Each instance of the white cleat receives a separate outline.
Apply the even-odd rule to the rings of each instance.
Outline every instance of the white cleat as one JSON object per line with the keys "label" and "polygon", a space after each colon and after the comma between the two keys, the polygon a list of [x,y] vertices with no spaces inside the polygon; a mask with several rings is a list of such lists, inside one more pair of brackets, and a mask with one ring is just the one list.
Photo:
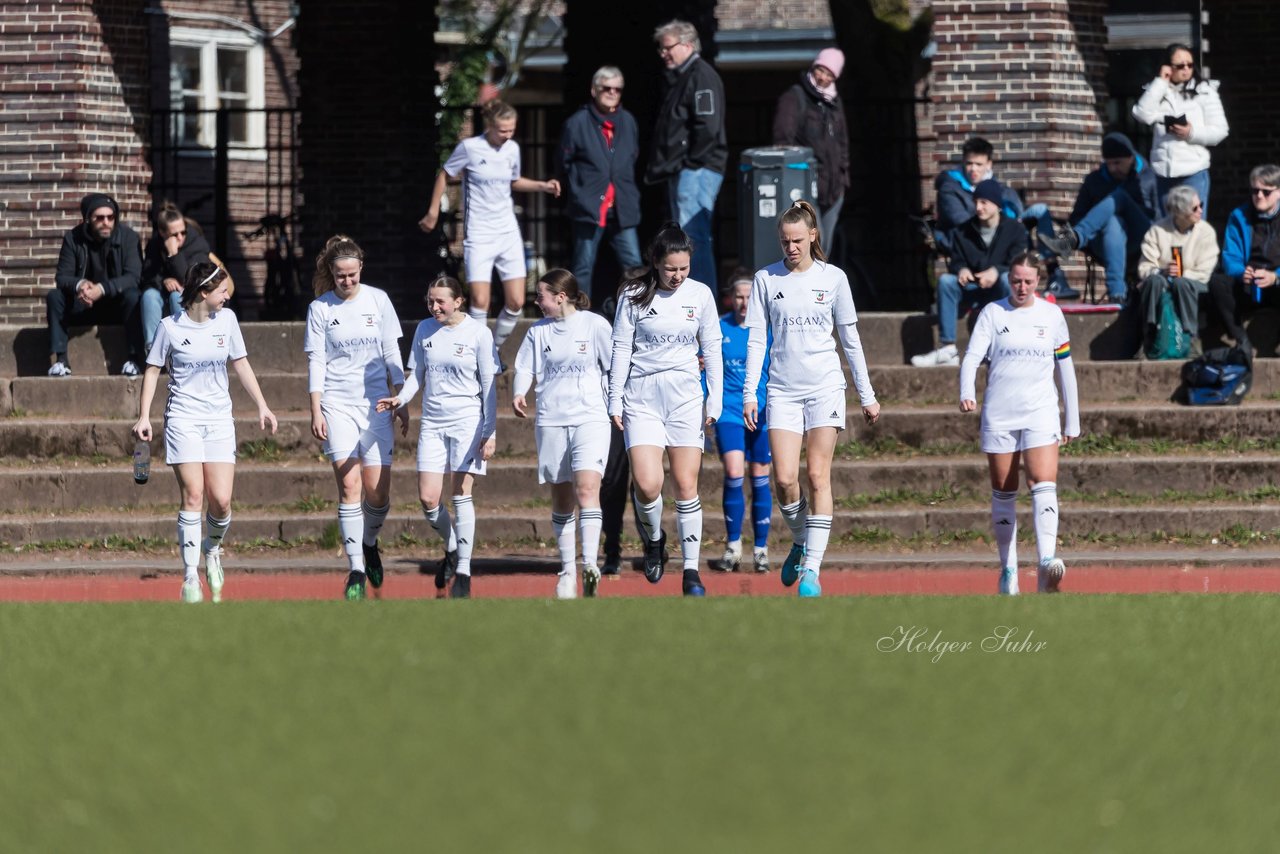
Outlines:
{"label": "white cleat", "polygon": [[578,596],[577,585],[577,574],[573,572],[559,574],[555,592],[555,598],[559,600],[563,600],[576,599]]}
{"label": "white cleat", "polygon": [[1038,591],[1044,593],[1056,593],[1060,591],[1060,584],[1066,572],[1065,562],[1059,558],[1055,557],[1041,562],[1037,569]]}
{"label": "white cleat", "polygon": [[583,596],[587,598],[595,598],[601,577],[600,569],[594,564],[590,564],[582,566],[582,580]]}
{"label": "white cleat", "polygon": [[1005,568],[1001,570],[999,585],[999,595],[1015,596],[1019,595],[1019,586],[1017,568]]}
{"label": "white cleat", "polygon": [[955,366],[960,364],[960,358],[956,344],[944,344],[937,349],[911,358],[912,366],[919,367]]}
{"label": "white cleat", "polygon": [[770,571],[769,559],[767,547],[758,547],[753,550],[753,566],[755,571],[759,573],[766,573]]}
{"label": "white cleat", "polygon": [[741,542],[735,543],[729,543],[721,559],[716,563],[715,568],[721,571],[728,572],[736,571],[740,566],[742,555]]}
{"label": "white cleat", "polygon": [[224,577],[221,561],[222,551],[219,549],[205,553],[205,562],[206,574],[210,590],[212,604],[221,602]]}
{"label": "white cleat", "polygon": [[188,604],[195,604],[203,602],[203,593],[199,579],[197,578],[190,580],[184,580],[181,590],[181,601]]}

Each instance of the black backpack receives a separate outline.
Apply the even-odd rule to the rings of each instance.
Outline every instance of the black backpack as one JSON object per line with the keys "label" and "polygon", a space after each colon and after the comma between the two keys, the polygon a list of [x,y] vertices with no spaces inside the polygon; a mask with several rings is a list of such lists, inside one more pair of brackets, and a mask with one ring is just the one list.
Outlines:
{"label": "black backpack", "polygon": [[1250,390],[1252,382],[1251,364],[1252,354],[1237,347],[1211,349],[1183,365],[1182,377],[1185,393],[1185,402],[1190,405],[1239,405]]}

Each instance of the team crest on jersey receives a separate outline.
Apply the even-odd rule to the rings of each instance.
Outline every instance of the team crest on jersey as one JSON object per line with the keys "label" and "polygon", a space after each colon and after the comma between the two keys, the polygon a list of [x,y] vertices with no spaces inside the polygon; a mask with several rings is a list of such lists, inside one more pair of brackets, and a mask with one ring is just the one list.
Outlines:
{"label": "team crest on jersey", "polygon": [[466,344],[456,344],[454,354],[456,356],[462,356],[465,352],[466,348]]}
{"label": "team crest on jersey", "polygon": [[826,299],[828,292],[824,290],[814,290],[815,300],[815,304],[826,304],[827,300]]}
{"label": "team crest on jersey", "polygon": [[213,337],[215,342],[215,346],[219,348],[225,348],[225,335],[221,334],[214,334]]}
{"label": "team crest on jersey", "polygon": [[587,348],[588,342],[585,340],[575,342],[577,345],[577,354],[584,354],[587,352]]}
{"label": "team crest on jersey", "polygon": [[1043,326],[1035,326],[1037,338],[1044,338],[1046,334],[1047,327]]}
{"label": "team crest on jersey", "polygon": [[686,319],[691,321],[696,320],[696,306],[682,306]]}
{"label": "team crest on jersey", "polygon": [[375,324],[375,316],[372,314],[365,314],[361,316],[363,316],[365,320],[365,326],[369,327],[373,327]]}

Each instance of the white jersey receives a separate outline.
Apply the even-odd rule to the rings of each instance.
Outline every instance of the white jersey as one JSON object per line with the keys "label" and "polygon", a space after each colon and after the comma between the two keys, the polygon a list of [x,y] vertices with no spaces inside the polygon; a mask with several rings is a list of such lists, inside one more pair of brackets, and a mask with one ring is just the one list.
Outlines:
{"label": "white jersey", "polygon": [[388,372],[393,386],[403,385],[404,377],[398,342],[402,332],[398,317],[386,292],[362,283],[353,298],[344,300],[333,290],[314,300],[309,307],[304,349],[309,355],[309,393],[322,392],[322,401],[331,404],[371,404],[389,395]]}
{"label": "white jersey", "polygon": [[408,359],[406,381],[399,397],[406,405],[421,388],[423,395],[421,415],[423,429],[440,429],[481,418],[483,422],[482,436],[491,436],[496,426],[496,391],[493,380],[495,372],[493,336],[487,326],[464,314],[460,322],[452,326],[442,324],[433,318],[424,319],[416,329]]}
{"label": "white jersey", "polygon": [[518,223],[515,215],[512,196],[512,183],[521,175],[521,158],[518,144],[508,139],[496,150],[483,134],[460,141],[442,168],[451,177],[463,176],[464,233],[467,239],[518,232]]}
{"label": "white jersey", "polygon": [[159,326],[146,364],[162,368],[168,363],[169,381],[165,417],[166,421],[179,421],[203,424],[232,421],[232,406],[228,384],[227,361],[246,357],[247,353],[236,317],[230,309],[223,308],[213,314],[203,323],[194,322],[185,311],[177,316],[164,317]]}
{"label": "white jersey", "polygon": [[619,296],[612,337],[612,352],[609,387],[609,416],[621,415],[623,389],[629,379],[646,377],[667,371],[683,372],[697,378],[700,370],[698,356],[702,352],[706,378],[706,415],[718,419],[722,406],[722,336],[715,299],[707,285],[687,278],[675,291],[657,288],[649,306],[642,308],[631,302],[629,289]]}
{"label": "white jersey", "polygon": [[516,395],[525,395],[536,377],[536,424],[540,427],[571,427],[594,422],[608,422],[604,385],[611,358],[611,327],[605,319],[593,312],[578,310],[566,319],[545,318],[530,327],[516,357],[514,391]]}
{"label": "white jersey", "polygon": [[983,359],[989,360],[982,410],[982,430],[987,431],[1034,430],[1056,434],[1060,429],[1057,388],[1054,382],[1055,365],[1062,376],[1064,401],[1067,419],[1064,434],[1078,437],[1080,430],[1068,329],[1063,313],[1056,304],[1037,298],[1024,308],[1015,308],[1004,298],[986,305],[977,320],[961,365],[960,400],[976,400],[976,372]]}
{"label": "white jersey", "polygon": [[816,259],[804,272],[789,270],[781,260],[760,270],[754,275],[745,324],[750,334],[744,389],[751,389],[750,400],[755,401],[755,390],[761,376],[768,337],[772,334],[772,343],[768,345],[770,365],[766,389],[769,400],[794,401],[810,399],[847,386],[832,331],[838,331],[862,406],[876,403],[856,327],[857,317],[847,277],[841,269]]}

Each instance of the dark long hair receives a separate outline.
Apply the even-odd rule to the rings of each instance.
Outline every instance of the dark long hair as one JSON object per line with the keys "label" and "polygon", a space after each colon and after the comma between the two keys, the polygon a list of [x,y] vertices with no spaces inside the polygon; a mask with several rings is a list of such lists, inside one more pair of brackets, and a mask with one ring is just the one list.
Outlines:
{"label": "dark long hair", "polygon": [[1166,49],[1166,56],[1164,62],[1172,68],[1174,55],[1178,52],[1185,51],[1191,55],[1193,63],[1192,73],[1187,82],[1180,87],[1183,93],[1188,97],[1193,97],[1198,94],[1197,89],[1199,85],[1204,79],[1200,75],[1200,68],[1199,59],[1196,52],[1191,46],[1181,43],[1171,43]]}
{"label": "dark long hair", "polygon": [[225,269],[211,262],[199,262],[188,268],[181,299],[181,304],[184,309],[188,309],[204,294],[214,291],[223,281],[227,275]]}
{"label": "dark long hair", "polygon": [[668,221],[661,227],[648,246],[647,253],[650,268],[641,276],[624,282],[623,289],[633,305],[643,309],[648,307],[652,301],[660,282],[659,267],[662,261],[671,254],[683,252],[693,255],[693,244],[691,238],[674,222]]}

